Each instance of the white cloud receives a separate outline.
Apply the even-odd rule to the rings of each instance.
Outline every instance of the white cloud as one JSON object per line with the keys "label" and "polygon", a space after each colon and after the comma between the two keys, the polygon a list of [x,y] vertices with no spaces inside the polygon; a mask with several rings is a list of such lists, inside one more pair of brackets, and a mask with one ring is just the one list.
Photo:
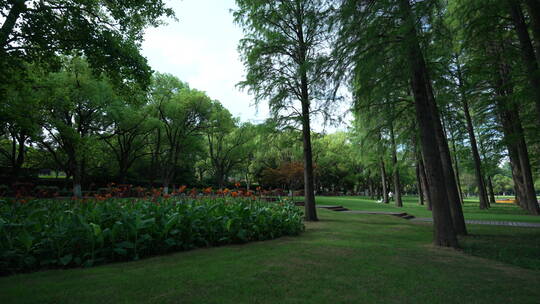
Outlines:
{"label": "white cloud", "polygon": [[[244,121],[261,121],[269,116],[267,103],[261,103],[257,109],[253,104],[253,98],[245,92],[241,92],[235,85],[246,75],[237,50],[238,41],[243,37],[242,30],[233,23],[233,17],[230,9],[235,7],[234,0],[186,0],[182,1],[170,1],[169,5],[175,10],[178,21],[170,21],[168,25],[147,29],[142,47],[142,54],[148,58],[150,66],[156,71],[172,74],[187,82],[191,87],[204,91],[213,99],[219,100],[233,115],[239,117]],[[324,127],[316,121],[312,124],[315,130],[321,131]],[[339,129],[330,126],[327,131]]]}
{"label": "white cloud", "polygon": [[145,35],[145,40],[143,44],[143,54],[147,57],[152,68],[160,72],[170,73],[189,83],[191,87],[204,91],[212,98],[220,101],[233,115],[238,116],[243,120],[262,120],[268,117],[267,105],[260,105],[258,113],[252,104],[253,100],[246,92],[242,92],[234,85],[243,79],[244,69],[237,52],[237,45],[242,36],[241,30],[234,25],[230,9],[234,7],[234,0],[188,0],[180,2],[169,3],[174,9],[179,20],[162,27],[148,29]]}

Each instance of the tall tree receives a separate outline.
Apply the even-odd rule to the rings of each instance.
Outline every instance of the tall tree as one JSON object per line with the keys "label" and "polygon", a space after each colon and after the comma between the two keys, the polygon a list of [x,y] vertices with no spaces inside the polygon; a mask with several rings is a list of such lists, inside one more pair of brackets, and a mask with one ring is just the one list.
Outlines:
{"label": "tall tree", "polygon": [[[540,70],[538,61],[536,56],[540,56],[540,54],[535,54],[535,53],[523,12],[522,10],[521,1],[515,0],[507,0],[507,4],[509,8],[510,13],[519,41],[521,49],[521,53],[526,70],[529,84],[529,89],[531,92],[532,98],[536,106],[537,116],[537,126],[540,126]],[[533,5],[529,7],[534,8]]]}
{"label": "tall tree", "polygon": [[391,122],[389,127],[390,131],[390,135],[392,150],[393,177],[395,199],[395,203],[397,207],[402,207],[403,205],[401,194],[401,186],[398,163],[397,152],[397,148],[395,136],[393,123]]}
{"label": "tall tree", "polygon": [[480,205],[479,203],[480,209],[484,209],[488,208],[489,202],[483,175],[480,154],[478,150],[478,146],[475,133],[469,105],[468,97],[466,93],[467,87],[462,71],[462,66],[458,58],[455,59],[457,83],[460,91],[460,97],[467,128],[475,169],[475,174],[479,195]]}
{"label": "tall tree", "polygon": [[409,73],[411,78],[411,85],[415,101],[416,115],[420,131],[420,136],[427,174],[430,196],[432,200],[434,227],[434,243],[440,246],[446,246],[457,247],[457,240],[452,220],[447,193],[444,170],[439,149],[439,145],[433,145],[438,141],[436,125],[438,117],[433,115],[436,108],[435,100],[432,92],[430,88],[431,86],[423,54],[418,39],[416,24],[416,18],[413,13],[409,0],[399,0],[399,7],[404,25],[405,35],[404,46],[407,52]]}
{"label": "tall tree", "polygon": [[[421,29],[429,28],[430,24],[421,24],[431,20],[427,12],[431,7],[433,2],[415,2],[414,11],[409,1],[361,1],[349,0],[343,2],[341,17],[340,41],[338,45],[343,51],[338,52],[340,61],[346,66],[351,63],[359,69],[364,69],[366,74],[382,75],[372,80],[359,79],[355,76],[353,80],[368,89],[374,87],[379,90],[387,90],[399,83],[410,87],[401,90],[407,93],[412,91],[417,122],[419,126],[422,151],[430,196],[433,208],[434,228],[434,243],[441,246],[457,247],[456,228],[461,229],[460,233],[465,233],[464,221],[458,212],[451,212],[449,202],[449,185],[448,172],[452,172],[451,177],[453,181],[453,172],[447,169],[451,164],[448,151],[441,150],[446,142],[440,120],[428,68],[422,48],[423,38]],[[453,206],[456,210],[460,210],[459,195]],[[402,94],[405,100],[412,100],[407,94]],[[396,69],[388,69],[389,64]],[[393,84],[387,81],[394,78]],[[400,73],[405,69],[406,73]],[[461,219],[461,225],[457,225]]]}
{"label": "tall tree", "polygon": [[128,179],[128,172],[135,162],[148,154],[146,147],[148,138],[152,130],[152,126],[148,122],[148,110],[140,105],[127,103],[122,99],[118,99],[120,101],[106,107],[107,132],[99,136],[107,145],[114,155],[118,166],[118,180],[122,183],[126,183]]}
{"label": "tall tree", "polygon": [[273,115],[285,120],[299,123],[302,129],[304,168],[305,220],[318,221],[315,205],[313,160],[311,138],[311,120],[313,112],[327,110],[336,93],[335,87],[330,86],[333,67],[329,53],[331,42],[331,36],[327,28],[328,24],[329,4],[324,0],[282,0],[278,1],[250,0],[237,0],[238,9],[234,13],[235,21],[242,26],[246,37],[241,40],[239,48],[242,54],[242,59],[247,69],[246,80],[240,83],[240,87],[249,88],[257,103],[268,98]]}
{"label": "tall tree", "polygon": [[9,145],[0,145],[0,155],[6,159],[11,170],[10,174],[12,182],[17,182],[22,168],[26,160],[26,156],[29,142],[37,137],[41,132],[40,125],[42,114],[39,110],[41,101],[39,93],[33,88],[39,85],[39,71],[33,71],[33,67],[25,65],[18,73],[12,73],[11,76],[16,84],[5,86],[5,92],[4,99],[0,108],[0,139],[4,136],[10,141]]}
{"label": "tall tree", "polygon": [[[94,76],[86,61],[80,57],[65,60],[64,67],[60,72],[50,74],[42,83],[46,88],[43,95],[44,100],[43,104],[44,114],[42,126],[45,134],[40,142],[65,171],[73,177],[73,196],[82,197],[82,185],[86,162],[89,156],[88,150],[96,134],[104,129],[104,123],[103,118],[106,105],[111,103],[117,98],[110,83],[106,78],[99,79]],[[65,160],[60,154],[66,155]]]}
{"label": "tall tree", "polygon": [[156,163],[165,193],[168,193],[170,185],[174,181],[180,162],[183,153],[187,152],[189,148],[196,146],[196,141],[199,140],[203,130],[208,127],[208,122],[212,109],[212,102],[208,96],[203,92],[189,88],[175,77],[167,74],[157,74],[154,79],[152,87],[152,106],[154,110],[155,117],[159,122],[156,131],[157,133],[155,155],[157,157]]}
{"label": "tall tree", "polygon": [[223,187],[232,170],[239,166],[242,162],[246,161],[250,154],[248,143],[253,140],[253,129],[251,124],[247,123],[241,125],[238,120],[233,118],[229,111],[222,106],[218,101],[214,103],[208,126],[204,131],[207,140],[208,148],[208,153],[216,185]]}

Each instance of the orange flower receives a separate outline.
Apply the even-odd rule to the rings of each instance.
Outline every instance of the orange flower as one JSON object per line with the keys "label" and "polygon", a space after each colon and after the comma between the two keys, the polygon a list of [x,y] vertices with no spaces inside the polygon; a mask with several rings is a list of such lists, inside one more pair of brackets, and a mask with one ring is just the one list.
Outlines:
{"label": "orange flower", "polygon": [[224,194],[226,194],[230,192],[231,191],[227,188],[226,187],[223,191]]}
{"label": "orange flower", "polygon": [[212,192],[212,187],[207,187],[209,188],[206,188],[202,191],[207,194],[208,194]]}
{"label": "orange flower", "polygon": [[236,182],[235,184],[235,188],[236,186],[237,188],[241,186],[240,182]]}
{"label": "orange flower", "polygon": [[181,193],[188,187],[184,185],[183,185],[179,188],[178,192]]}
{"label": "orange flower", "polygon": [[238,192],[234,191],[232,192],[231,193],[232,197],[236,198],[238,196]]}

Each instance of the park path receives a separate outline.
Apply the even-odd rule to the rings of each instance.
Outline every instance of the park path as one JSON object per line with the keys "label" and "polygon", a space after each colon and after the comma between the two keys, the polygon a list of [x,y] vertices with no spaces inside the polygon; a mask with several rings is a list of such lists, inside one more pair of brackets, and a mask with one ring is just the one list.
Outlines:
{"label": "park path", "polygon": [[[489,225],[506,226],[525,227],[536,228],[540,228],[540,223],[521,222],[509,221],[501,221],[479,220],[466,220],[464,221],[468,224],[474,224]],[[424,222],[433,222],[433,218],[415,218],[410,220],[413,220],[411,221]]]}
{"label": "park path", "polygon": [[[408,214],[404,212],[396,212],[374,211],[350,210],[342,206],[336,205],[317,205],[318,208],[322,208],[335,211],[342,212],[357,214],[366,214],[389,215],[396,216],[401,218],[415,222],[433,222],[433,218],[416,218],[415,216]],[[502,226],[521,227],[536,228],[540,228],[540,223],[521,222],[511,221],[503,221],[481,220],[464,220],[468,224],[491,225]]]}

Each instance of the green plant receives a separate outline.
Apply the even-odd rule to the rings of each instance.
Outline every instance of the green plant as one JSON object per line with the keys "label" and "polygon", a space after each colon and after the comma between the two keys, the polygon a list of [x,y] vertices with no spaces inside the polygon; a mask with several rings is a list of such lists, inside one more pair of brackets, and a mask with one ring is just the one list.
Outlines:
{"label": "green plant", "polygon": [[32,200],[26,203],[19,201],[5,201],[0,206],[0,273],[6,274],[43,268],[59,267],[89,266],[113,261],[136,260],[143,257],[194,248],[271,239],[285,235],[296,235],[304,229],[301,212],[290,203],[283,202],[275,204],[271,204],[245,199],[222,198],[197,200],[184,198],[160,199],[154,202],[143,200],[111,199],[103,201],[91,200],[48,200],[44,199]]}

